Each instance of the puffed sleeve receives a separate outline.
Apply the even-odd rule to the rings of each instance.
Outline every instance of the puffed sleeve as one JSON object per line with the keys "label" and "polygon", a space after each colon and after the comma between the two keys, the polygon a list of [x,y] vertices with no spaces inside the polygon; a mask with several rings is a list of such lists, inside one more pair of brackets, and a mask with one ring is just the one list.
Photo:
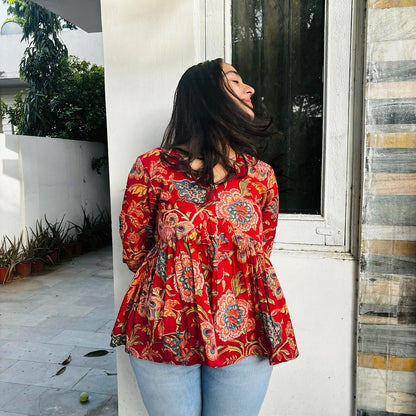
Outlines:
{"label": "puffed sleeve", "polygon": [[149,175],[144,166],[140,157],[138,157],[128,176],[127,184],[120,216],[120,234],[122,241],[123,250],[122,259],[134,273],[139,268],[148,252],[155,245],[154,232],[154,227],[156,210],[157,206],[155,193],[152,187]]}
{"label": "puffed sleeve", "polygon": [[263,245],[265,253],[270,257],[272,249],[276,233],[276,229],[278,220],[279,204],[279,199],[278,188],[275,175],[273,170],[271,167],[270,170],[267,182],[267,190],[263,201],[264,201],[262,210],[263,228]]}

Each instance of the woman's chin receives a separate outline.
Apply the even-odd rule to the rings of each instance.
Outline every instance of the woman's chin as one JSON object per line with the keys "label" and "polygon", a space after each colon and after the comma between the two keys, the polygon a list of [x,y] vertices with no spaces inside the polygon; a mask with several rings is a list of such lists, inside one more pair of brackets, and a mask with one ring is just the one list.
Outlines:
{"label": "woman's chin", "polygon": [[254,120],[255,116],[255,114],[253,110],[254,109],[249,108],[245,108],[245,112],[248,116],[250,120]]}

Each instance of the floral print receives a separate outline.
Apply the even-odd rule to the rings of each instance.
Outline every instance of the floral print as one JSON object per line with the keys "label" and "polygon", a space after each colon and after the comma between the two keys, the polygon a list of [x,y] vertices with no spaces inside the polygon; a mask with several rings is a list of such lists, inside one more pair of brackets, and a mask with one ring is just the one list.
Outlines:
{"label": "floral print", "polygon": [[205,352],[208,360],[214,361],[218,359],[218,354],[216,342],[215,332],[214,328],[212,324],[208,322],[201,322],[201,330],[202,338],[205,344]]}
{"label": "floral print", "polygon": [[163,345],[165,349],[171,352],[177,359],[177,364],[184,364],[189,360],[189,356],[191,352],[187,346],[187,342],[191,339],[191,335],[186,331],[180,332],[173,335],[166,336],[163,341]]}
{"label": "floral print", "polygon": [[251,228],[255,228],[259,218],[254,208],[252,201],[243,197],[239,191],[233,188],[231,191],[223,191],[218,194],[218,202],[216,208],[216,212],[218,217],[226,219],[237,229],[244,231],[247,231]]}
{"label": "floral print", "polygon": [[269,288],[272,292],[274,297],[278,299],[283,296],[283,294],[276,274],[274,269],[273,268],[269,268],[264,271],[263,280],[265,284],[265,286]]}
{"label": "floral print", "polygon": [[158,256],[156,264],[156,270],[158,275],[165,281],[166,281],[167,273],[167,256],[165,252],[161,251]]}
{"label": "floral print", "polygon": [[154,293],[150,298],[147,307],[147,316],[148,318],[153,320],[157,320],[159,317],[160,312],[163,306],[163,301],[158,293]]}
{"label": "floral print", "polygon": [[254,320],[248,317],[248,302],[240,299],[236,299],[231,291],[227,291],[219,300],[219,308],[215,317],[215,323],[219,338],[223,341],[226,341],[230,339],[237,338],[244,332],[251,331],[254,327]]}
{"label": "floral print", "polygon": [[203,288],[204,280],[198,263],[194,264],[190,257],[185,252],[181,252],[175,259],[175,268],[176,278],[174,281],[176,290],[178,291],[183,301],[188,302],[193,302],[195,298],[195,293],[199,291]]}
{"label": "floral print", "polygon": [[226,182],[209,189],[194,181],[165,160],[171,155],[178,157],[179,152],[158,148],[138,157],[129,174],[120,217],[120,232],[123,248],[123,260],[135,274],[121,305],[112,333],[112,346],[123,345],[133,356],[144,359],[180,365],[200,364],[218,367],[235,363],[250,355],[268,356],[271,365],[290,360],[299,354],[286,302],[270,258],[276,229],[279,201],[275,176],[270,166],[247,155],[238,155],[235,164],[237,175]]}
{"label": "floral print", "polygon": [[212,265],[216,270],[222,261],[227,259],[229,254],[227,251],[223,252],[221,251],[221,247],[225,247],[229,240],[226,238],[224,233],[220,233],[222,234],[213,237],[211,243],[207,249],[207,251],[210,256],[212,260]]}
{"label": "floral print", "polygon": [[182,180],[180,181],[172,181],[175,187],[178,191],[179,197],[183,197],[186,201],[195,203],[196,204],[203,204],[208,193],[207,189],[203,187],[199,184],[195,182],[192,182],[188,180]]}
{"label": "floral print", "polygon": [[273,348],[277,348],[281,341],[281,325],[273,320],[270,315],[267,315],[267,314],[263,312],[259,312],[259,315],[263,323],[264,327],[267,337]]}

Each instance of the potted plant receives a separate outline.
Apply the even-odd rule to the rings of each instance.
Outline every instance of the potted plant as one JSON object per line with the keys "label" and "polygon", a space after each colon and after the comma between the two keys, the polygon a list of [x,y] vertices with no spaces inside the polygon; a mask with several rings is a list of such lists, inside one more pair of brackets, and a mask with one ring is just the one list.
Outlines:
{"label": "potted plant", "polygon": [[68,234],[67,235],[64,241],[64,246],[61,250],[61,258],[64,259],[68,259],[72,258],[74,249],[74,238],[72,235]]}
{"label": "potted plant", "polygon": [[3,238],[0,245],[0,283],[5,283],[8,276],[9,262],[8,254],[7,249],[6,239],[4,236]]}
{"label": "potted plant", "polygon": [[8,269],[7,274],[6,281],[12,280],[15,268],[20,261],[20,254],[22,243],[22,234],[19,238],[13,237],[13,241],[10,237],[6,236],[7,253],[7,257],[9,261]]}
{"label": "potted plant", "polygon": [[30,236],[26,227],[26,244],[22,244],[23,249],[26,253],[26,257],[31,260],[32,269],[32,273],[37,273],[43,270],[44,266],[44,262],[43,257],[44,257],[45,249],[43,246],[43,241],[41,235],[35,234],[31,228]]}
{"label": "potted plant", "polygon": [[82,243],[80,240],[76,239],[75,238],[73,244],[72,255],[75,257],[80,256],[82,253]]}
{"label": "potted plant", "polygon": [[45,262],[51,263],[48,257],[50,241],[49,231],[44,227],[41,220],[36,220],[36,224],[34,229],[30,228],[31,234],[31,238],[35,243],[35,252],[34,254],[35,260],[38,259],[42,260],[45,264]]}
{"label": "potted plant", "polygon": [[44,217],[45,221],[47,225],[47,229],[49,237],[48,245],[49,251],[48,255],[52,263],[53,264],[57,263],[59,254],[65,247],[65,241],[67,237],[69,229],[63,224],[64,215],[60,221],[50,222],[47,219],[45,215]]}
{"label": "potted plant", "polygon": [[23,233],[21,234],[20,239],[20,246],[17,258],[18,262],[16,265],[16,273],[21,276],[27,276],[31,274],[32,268],[32,264],[36,259],[36,241],[34,238],[30,238],[26,228],[26,239],[23,238]]}
{"label": "potted plant", "polygon": [[41,258],[44,262],[52,265],[57,263],[58,259],[59,249],[62,243],[63,237],[59,237],[62,229],[62,221],[54,223],[49,222],[45,216],[45,220],[48,226],[44,226],[42,220],[36,220],[35,230],[31,228],[31,232],[33,237],[36,242],[36,258]]}
{"label": "potted plant", "polygon": [[83,216],[83,221],[82,226],[71,222],[72,226],[71,228],[75,229],[76,235],[76,240],[81,243],[83,251],[88,251],[92,250],[96,248],[97,240],[94,229],[96,224],[96,218],[94,218],[92,214],[87,214],[84,208],[82,206]]}

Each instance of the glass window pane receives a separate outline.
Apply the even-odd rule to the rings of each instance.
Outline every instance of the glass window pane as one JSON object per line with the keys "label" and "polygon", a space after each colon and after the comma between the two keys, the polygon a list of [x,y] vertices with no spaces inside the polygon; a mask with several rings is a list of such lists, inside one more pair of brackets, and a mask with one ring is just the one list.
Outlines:
{"label": "glass window pane", "polygon": [[273,116],[276,129],[282,132],[260,144],[260,157],[273,166],[277,175],[281,194],[281,212],[289,213],[320,214],[321,210],[322,135],[323,131],[323,85],[324,44],[324,0],[233,0],[232,5],[232,62],[246,81],[256,89],[253,102],[258,111],[266,111]]}

